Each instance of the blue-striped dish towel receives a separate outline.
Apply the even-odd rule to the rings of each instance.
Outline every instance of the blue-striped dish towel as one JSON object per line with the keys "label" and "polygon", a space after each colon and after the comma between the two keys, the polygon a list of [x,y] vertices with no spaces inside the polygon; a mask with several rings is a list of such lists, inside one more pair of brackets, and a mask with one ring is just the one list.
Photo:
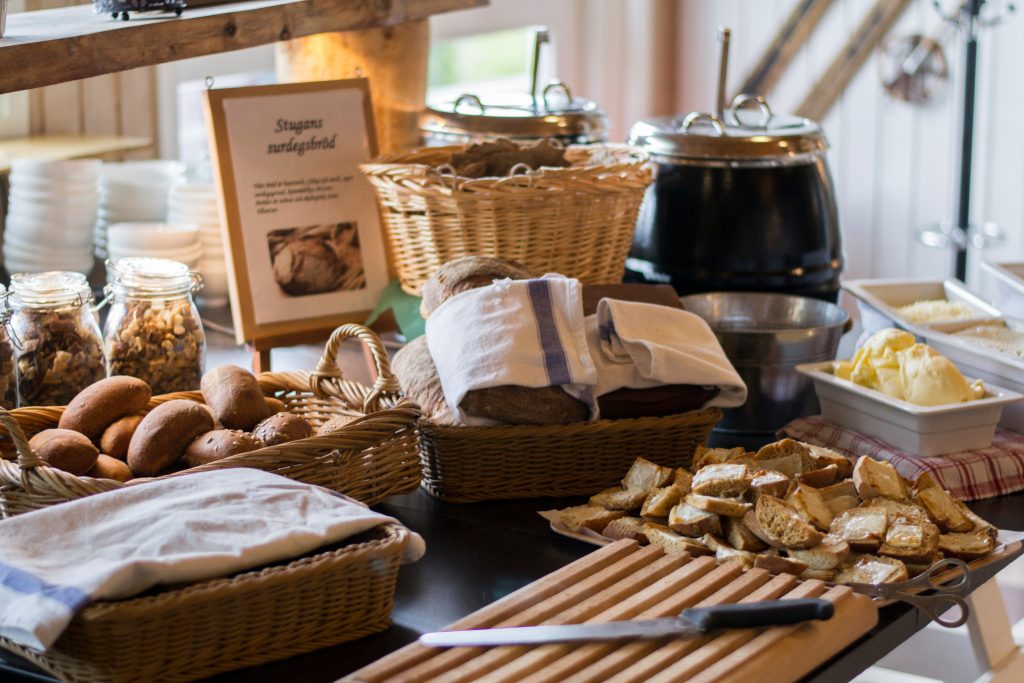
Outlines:
{"label": "blue-striped dish towel", "polygon": [[[91,601],[127,598],[157,585],[205,580],[296,557],[394,520],[331,491],[258,470],[237,467],[159,480],[77,500],[0,521],[0,636],[32,649],[44,650],[54,643],[76,614]],[[422,538],[412,533],[404,552],[406,562],[418,559],[425,552]]]}

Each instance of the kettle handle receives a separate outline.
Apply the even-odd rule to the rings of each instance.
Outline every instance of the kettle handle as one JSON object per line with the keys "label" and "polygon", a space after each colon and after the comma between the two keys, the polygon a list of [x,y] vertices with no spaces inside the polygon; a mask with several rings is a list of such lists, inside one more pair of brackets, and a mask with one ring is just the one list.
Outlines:
{"label": "kettle handle", "polygon": [[679,126],[679,132],[686,133],[695,124],[699,122],[708,122],[717,135],[721,137],[725,135],[725,130],[723,122],[716,114],[705,112],[695,112],[688,113]]}
{"label": "kettle handle", "polygon": [[[757,128],[766,129],[774,115],[764,96],[760,95],[745,93],[740,93],[732,101],[728,110],[736,124],[745,128]],[[754,126],[748,126],[742,123],[737,115],[737,111],[747,106],[750,103],[755,103],[760,110],[762,115],[761,120]]]}

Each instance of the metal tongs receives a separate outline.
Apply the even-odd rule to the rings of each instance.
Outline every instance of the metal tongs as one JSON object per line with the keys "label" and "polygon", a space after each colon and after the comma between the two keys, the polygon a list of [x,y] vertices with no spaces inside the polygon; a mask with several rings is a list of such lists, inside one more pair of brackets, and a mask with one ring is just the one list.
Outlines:
{"label": "metal tongs", "polygon": [[[852,583],[847,584],[856,592],[887,600],[897,600],[915,606],[940,625],[949,628],[955,628],[967,622],[969,610],[964,598],[969,592],[971,583],[968,565],[964,561],[953,558],[945,558],[936,562],[924,572],[913,578],[899,583],[881,584]],[[959,607],[959,616],[954,619],[943,619],[943,614],[953,607]],[[957,574],[944,581],[934,579],[953,570],[960,570]],[[928,595],[918,594],[925,590],[933,592]]]}

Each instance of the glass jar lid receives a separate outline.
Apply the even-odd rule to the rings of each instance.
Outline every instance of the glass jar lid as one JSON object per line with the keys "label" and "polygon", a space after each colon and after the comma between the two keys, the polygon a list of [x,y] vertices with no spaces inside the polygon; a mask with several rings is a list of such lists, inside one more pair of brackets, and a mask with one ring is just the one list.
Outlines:
{"label": "glass jar lid", "polygon": [[559,138],[598,142],[607,139],[608,119],[595,101],[574,97],[567,86],[560,81],[547,85],[537,100],[525,93],[509,93],[479,96],[467,93],[454,100],[430,103],[421,116],[421,129],[429,134],[483,138],[536,139]]}
{"label": "glass jar lid", "polygon": [[187,264],[167,259],[143,257],[125,257],[109,264],[111,281],[108,286],[110,292],[116,296],[153,298],[186,295],[198,290],[202,285],[202,281],[198,274],[192,272]]}
{"label": "glass jar lid", "polygon": [[739,95],[721,115],[702,112],[692,112],[684,116],[660,117],[638,121],[630,130],[628,143],[641,147],[655,157],[720,160],[768,160],[818,154],[827,150],[828,145],[819,125],[814,121],[798,116],[774,114],[762,96]]}
{"label": "glass jar lid", "polygon": [[85,275],[76,272],[60,271],[50,271],[39,273],[19,273],[12,276],[8,296],[8,300],[13,308],[44,308],[57,308],[87,304],[93,301],[92,290]]}

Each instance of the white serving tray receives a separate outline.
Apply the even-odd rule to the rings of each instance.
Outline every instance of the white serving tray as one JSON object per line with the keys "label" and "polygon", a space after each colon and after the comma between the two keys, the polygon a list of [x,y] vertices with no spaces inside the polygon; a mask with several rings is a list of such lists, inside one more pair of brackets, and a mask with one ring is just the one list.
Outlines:
{"label": "white serving tray", "polygon": [[1007,263],[995,263],[981,262],[981,268],[983,276],[991,278],[995,283],[993,304],[1005,314],[1024,319],[1024,263],[1017,262]]}
{"label": "white serving tray", "polygon": [[799,365],[796,370],[812,379],[826,421],[887,442],[900,449],[924,457],[929,457],[989,447],[1004,407],[1024,398],[1021,393],[986,383],[986,397],[963,403],[927,407],[915,405],[836,377],[833,373],[834,361]]}
{"label": "white serving tray", "polygon": [[956,321],[975,324],[1001,316],[1000,311],[969,290],[962,281],[951,279],[944,280],[900,279],[862,279],[843,282],[842,287],[856,298],[863,329],[870,334],[888,327],[897,327],[918,335],[923,323],[912,323],[900,317],[896,312],[897,308],[922,300],[944,299],[948,301],[963,303],[977,310],[978,316]]}

